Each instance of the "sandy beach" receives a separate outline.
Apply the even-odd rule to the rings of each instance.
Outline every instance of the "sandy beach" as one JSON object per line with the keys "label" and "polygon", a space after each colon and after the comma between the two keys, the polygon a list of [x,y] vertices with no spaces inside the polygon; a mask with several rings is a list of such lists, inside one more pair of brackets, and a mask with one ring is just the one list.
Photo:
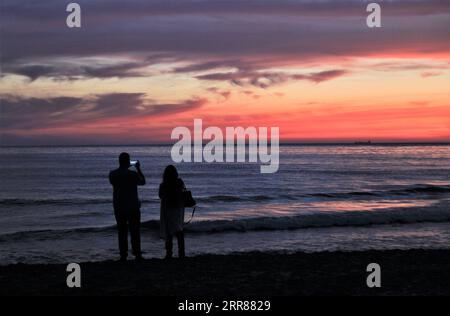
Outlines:
{"label": "sandy beach", "polygon": [[[165,261],[160,259],[148,259],[142,262],[130,261],[126,263],[111,261],[81,263],[82,288],[67,288],[66,283],[66,265],[57,264],[39,265],[18,264],[0,267],[0,295],[156,295],[201,296],[229,295],[235,296],[340,295],[450,295],[450,250],[392,250],[385,251],[299,253],[290,254],[270,253],[241,253],[226,255],[205,255],[178,260]],[[367,265],[373,262],[380,264],[382,275],[382,288],[370,288],[366,287]]]}

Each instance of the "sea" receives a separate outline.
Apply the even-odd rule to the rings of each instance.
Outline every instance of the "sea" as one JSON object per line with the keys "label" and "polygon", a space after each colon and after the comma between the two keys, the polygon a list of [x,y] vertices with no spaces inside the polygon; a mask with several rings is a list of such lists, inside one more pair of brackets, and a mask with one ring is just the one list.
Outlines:
{"label": "sea", "polygon": [[[286,144],[280,146],[280,168],[275,174],[261,174],[259,163],[175,163],[182,178],[199,203],[192,222],[185,227],[187,256],[257,251],[293,252],[344,251],[399,249],[450,249],[450,145],[414,144]],[[159,206],[158,189],[165,166],[172,163],[169,145],[151,145],[147,146],[0,147],[0,266],[15,263],[60,263],[111,260],[118,258],[117,236],[112,206],[112,188],[108,180],[109,171],[117,168],[119,152],[129,152],[133,160],[139,160],[148,183],[138,189],[142,205],[142,247],[146,258],[160,258],[164,256],[164,243],[159,237]],[[191,209],[186,209],[186,221],[191,217]]]}

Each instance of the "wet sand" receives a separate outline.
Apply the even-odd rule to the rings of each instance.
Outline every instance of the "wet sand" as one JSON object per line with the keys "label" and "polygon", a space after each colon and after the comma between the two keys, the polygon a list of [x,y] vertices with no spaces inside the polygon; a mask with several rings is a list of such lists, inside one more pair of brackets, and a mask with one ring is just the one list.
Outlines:
{"label": "wet sand", "polygon": [[[125,263],[110,261],[81,263],[81,288],[68,288],[66,284],[66,265],[59,264],[41,265],[18,264],[0,267],[0,295],[157,295],[202,296],[228,295],[233,296],[342,295],[450,295],[450,250],[393,250],[385,251],[299,253],[289,254],[255,252],[224,255],[205,255],[179,260],[175,258],[169,261],[158,259],[148,259],[142,262],[129,261]],[[381,266],[381,288],[368,288],[366,284],[367,275],[366,266],[373,261]]]}

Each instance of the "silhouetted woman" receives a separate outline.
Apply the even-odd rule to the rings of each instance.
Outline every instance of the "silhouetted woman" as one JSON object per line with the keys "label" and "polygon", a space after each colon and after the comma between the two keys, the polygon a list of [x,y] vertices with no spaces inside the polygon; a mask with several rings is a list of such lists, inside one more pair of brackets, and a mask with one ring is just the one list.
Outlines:
{"label": "silhouetted woman", "polygon": [[185,188],[184,182],[179,177],[177,170],[173,165],[170,165],[165,168],[163,175],[163,180],[159,188],[159,196],[161,200],[160,219],[160,232],[161,238],[165,239],[166,257],[168,259],[172,258],[173,250],[173,236],[176,236],[178,243],[178,252],[179,258],[185,258],[185,248],[183,227],[184,219],[184,215],[183,192]]}

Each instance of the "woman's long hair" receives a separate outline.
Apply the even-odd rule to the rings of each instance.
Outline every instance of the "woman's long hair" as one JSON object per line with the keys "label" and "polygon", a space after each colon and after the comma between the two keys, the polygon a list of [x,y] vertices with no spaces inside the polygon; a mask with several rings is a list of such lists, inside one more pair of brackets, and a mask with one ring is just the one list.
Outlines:
{"label": "woman's long hair", "polygon": [[168,165],[165,169],[163,175],[163,183],[168,184],[172,184],[176,182],[178,180],[179,176],[178,172],[175,166],[171,165]]}

